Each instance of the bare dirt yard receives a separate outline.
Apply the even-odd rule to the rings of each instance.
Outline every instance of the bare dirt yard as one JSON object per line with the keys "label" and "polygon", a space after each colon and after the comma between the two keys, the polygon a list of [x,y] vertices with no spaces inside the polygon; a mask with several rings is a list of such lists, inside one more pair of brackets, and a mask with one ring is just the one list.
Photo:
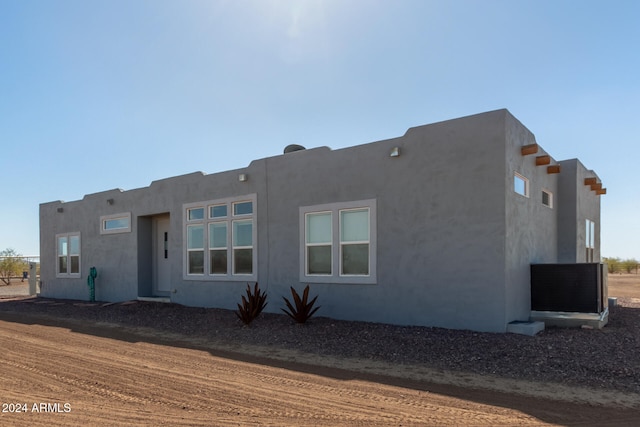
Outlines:
{"label": "bare dirt yard", "polygon": [[[24,285],[0,286],[0,345],[2,349],[2,374],[0,378],[0,426],[134,425],[235,426],[384,426],[449,425],[500,426],[559,425],[568,426],[635,425],[640,424],[640,383],[638,363],[640,316],[640,276],[611,276],[608,295],[618,297],[619,307],[612,310],[610,324],[602,330],[546,330],[534,338],[509,334],[487,334],[429,328],[406,328],[319,319],[307,326],[290,325],[285,315],[265,314],[249,328],[243,327],[231,312],[149,303],[110,304],[25,297]],[[584,349],[593,344],[593,357],[608,358],[592,365]],[[608,352],[598,353],[603,345]]]}

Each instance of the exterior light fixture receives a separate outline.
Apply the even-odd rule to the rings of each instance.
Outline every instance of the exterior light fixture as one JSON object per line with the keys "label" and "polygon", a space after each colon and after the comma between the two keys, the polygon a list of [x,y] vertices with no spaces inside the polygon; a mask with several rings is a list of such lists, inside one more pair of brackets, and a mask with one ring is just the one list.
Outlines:
{"label": "exterior light fixture", "polygon": [[114,199],[112,198],[108,199],[107,200],[107,204],[109,205],[113,205],[114,201]]}
{"label": "exterior light fixture", "polygon": [[239,174],[238,178],[240,182],[244,182],[247,181],[248,177],[246,174],[242,173],[243,174]]}
{"label": "exterior light fixture", "polygon": [[389,156],[392,157],[398,157],[400,155],[399,148],[400,147],[393,147],[390,152]]}
{"label": "exterior light fixture", "polygon": [[65,210],[61,207],[59,207],[58,209],[57,207],[57,212],[60,213],[61,213]]}

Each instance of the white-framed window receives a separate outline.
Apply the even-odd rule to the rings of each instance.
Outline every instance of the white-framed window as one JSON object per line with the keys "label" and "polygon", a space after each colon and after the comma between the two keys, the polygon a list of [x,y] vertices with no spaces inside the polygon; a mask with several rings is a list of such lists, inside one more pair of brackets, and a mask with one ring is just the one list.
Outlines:
{"label": "white-framed window", "polygon": [[333,244],[332,221],[333,212],[329,211],[322,212],[312,212],[305,214],[305,275],[324,275],[331,276],[333,272],[332,253]]}
{"label": "white-framed window", "polygon": [[109,234],[124,233],[131,232],[131,212],[116,214],[101,216],[100,219],[100,234]]}
{"label": "white-framed window", "polygon": [[340,231],[340,274],[344,276],[350,275],[365,276],[369,276],[370,259],[369,255],[370,247],[370,210],[367,206],[366,208],[344,209],[339,211],[340,215],[339,221]]}
{"label": "white-framed window", "polygon": [[376,199],[300,207],[301,252],[300,281],[305,282],[328,283],[376,283],[376,246],[377,242],[376,229]]}
{"label": "white-framed window", "polygon": [[543,205],[549,207],[549,208],[553,208],[553,194],[551,191],[543,189],[541,193],[541,200]]}
{"label": "white-framed window", "polygon": [[56,277],[64,278],[65,277],[81,277],[81,243],[79,231],[74,233],[58,234],[56,236]]}
{"label": "white-framed window", "polygon": [[586,262],[590,263],[594,262],[595,238],[595,222],[586,218],[585,225],[585,231],[586,253]]}
{"label": "white-framed window", "polygon": [[514,190],[516,193],[529,198],[529,181],[526,177],[516,172],[514,174]]}
{"label": "white-framed window", "polygon": [[187,225],[187,274],[194,275],[204,275],[204,268],[204,224]]}
{"label": "white-framed window", "polygon": [[257,258],[256,243],[257,239],[256,220],[256,194],[250,195],[188,204],[184,205],[185,240],[185,257],[184,278],[198,280],[242,280],[254,281],[257,277]]}

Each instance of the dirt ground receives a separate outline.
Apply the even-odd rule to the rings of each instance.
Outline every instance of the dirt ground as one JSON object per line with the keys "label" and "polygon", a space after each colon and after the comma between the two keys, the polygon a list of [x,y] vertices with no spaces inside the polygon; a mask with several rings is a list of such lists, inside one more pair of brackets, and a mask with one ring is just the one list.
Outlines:
{"label": "dirt ground", "polygon": [[608,277],[608,292],[610,297],[619,297],[640,298],[640,274],[610,274]]}
{"label": "dirt ground", "polygon": [[[640,404],[631,400],[625,405],[620,397],[609,400],[595,392],[588,398],[577,398],[580,393],[589,395],[587,390],[563,390],[557,385],[523,383],[516,385],[523,393],[511,393],[515,385],[497,378],[481,378],[471,375],[450,375],[445,372],[422,372],[418,366],[408,373],[407,367],[369,366],[370,361],[318,360],[293,354],[256,355],[242,349],[209,348],[206,343],[190,341],[188,337],[165,336],[141,330],[125,330],[110,324],[85,324],[69,319],[26,316],[20,313],[0,312],[0,347],[2,351],[2,374],[0,378],[0,425],[27,426],[107,425],[114,426],[136,425],[341,426],[486,425],[496,426],[561,425],[591,426],[610,425],[637,425],[640,421]],[[640,277],[620,276],[609,279],[609,296],[640,298]]]}

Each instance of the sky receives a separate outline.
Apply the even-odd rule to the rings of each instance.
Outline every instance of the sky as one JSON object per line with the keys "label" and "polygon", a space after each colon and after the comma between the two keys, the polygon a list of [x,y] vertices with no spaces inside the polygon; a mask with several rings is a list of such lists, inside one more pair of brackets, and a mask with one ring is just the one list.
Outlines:
{"label": "sky", "polygon": [[640,187],[635,173],[640,169],[640,1],[543,0],[109,0],[0,0],[0,194],[4,204],[0,212],[0,249],[11,248],[24,255],[39,255],[39,203],[81,200],[84,195],[119,188],[127,190],[148,186],[154,180],[200,171],[210,173],[245,167],[253,160],[281,154],[285,145],[328,146],[334,149],[402,136],[408,128],[507,107],[534,134],[539,145],[557,160],[576,158],[599,175],[608,193],[601,198],[602,256],[640,259]]}

